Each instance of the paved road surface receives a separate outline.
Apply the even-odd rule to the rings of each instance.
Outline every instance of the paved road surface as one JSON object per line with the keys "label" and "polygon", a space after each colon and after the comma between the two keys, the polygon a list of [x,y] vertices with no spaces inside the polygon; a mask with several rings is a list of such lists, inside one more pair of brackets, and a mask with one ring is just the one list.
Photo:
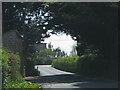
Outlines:
{"label": "paved road surface", "polygon": [[63,71],[56,69],[52,67],[50,66],[52,65],[36,65],[35,68],[39,67],[38,68],[38,69],[41,73],[41,76],[40,77],[36,77],[36,79],[32,79],[31,81],[38,84],[43,86],[45,88],[116,88],[118,87],[118,83],[114,81],[102,80],[97,80],[94,78],[88,78],[77,75],[76,74]]}

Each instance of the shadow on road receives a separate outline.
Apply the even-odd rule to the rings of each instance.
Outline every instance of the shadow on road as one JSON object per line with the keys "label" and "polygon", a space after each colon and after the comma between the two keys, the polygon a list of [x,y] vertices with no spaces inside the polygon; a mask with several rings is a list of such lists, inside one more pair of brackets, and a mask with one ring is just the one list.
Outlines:
{"label": "shadow on road", "polygon": [[50,83],[69,83],[78,82],[85,81],[85,78],[82,77],[69,74],[62,74],[58,75],[53,75],[45,76],[41,76],[29,79],[27,79],[25,80],[30,81],[34,83],[47,83],[45,82]]}
{"label": "shadow on road", "polygon": [[42,76],[37,77],[30,79],[26,79],[27,81],[31,81],[31,82],[39,84],[42,83],[48,83],[52,84],[50,83],[54,84],[58,83],[56,84],[67,83],[72,83],[72,85],[77,87],[84,88],[99,88],[97,87],[105,88],[109,88],[107,87],[112,88],[117,88],[117,83],[111,81],[101,80],[98,81],[98,80],[91,78],[86,78],[82,76],[78,76],[69,74],[59,74],[61,75],[56,75]]}

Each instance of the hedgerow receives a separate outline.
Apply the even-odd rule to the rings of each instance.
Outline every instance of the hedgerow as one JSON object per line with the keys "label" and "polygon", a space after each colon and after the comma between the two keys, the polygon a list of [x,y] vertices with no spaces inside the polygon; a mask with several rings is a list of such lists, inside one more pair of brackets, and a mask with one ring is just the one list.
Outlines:
{"label": "hedgerow", "polygon": [[66,71],[76,72],[77,68],[77,61],[79,58],[79,56],[73,56],[75,57],[70,57],[60,58],[53,60],[52,65],[53,67]]}
{"label": "hedgerow", "polygon": [[4,50],[0,50],[0,52],[2,55],[2,86],[3,90],[5,88],[41,88],[41,86],[28,82],[24,80],[20,73],[20,62],[21,64],[20,60],[21,62],[19,54],[16,54],[10,51],[11,50],[2,49]]}
{"label": "hedgerow", "polygon": [[78,56],[70,57],[60,58],[53,60],[52,65],[54,67],[58,69],[65,70],[63,71],[68,71],[80,74],[82,75],[93,76],[102,77],[100,76],[107,77],[108,77],[108,72],[109,68],[105,62],[104,58],[101,56],[96,55],[92,54],[87,54],[89,55]]}

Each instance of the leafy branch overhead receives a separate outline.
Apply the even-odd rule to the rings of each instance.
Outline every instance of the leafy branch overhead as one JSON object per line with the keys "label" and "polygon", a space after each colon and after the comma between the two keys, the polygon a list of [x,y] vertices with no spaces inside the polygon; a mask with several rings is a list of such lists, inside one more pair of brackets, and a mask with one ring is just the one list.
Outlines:
{"label": "leafy branch overhead", "polygon": [[[58,31],[63,31],[67,33],[67,34],[71,34],[72,37],[76,37],[77,43],[77,47],[78,55],[83,55],[88,50],[88,48],[91,53],[99,54],[103,54],[105,57],[112,56],[112,55],[114,51],[114,47],[116,47],[116,44],[114,44],[117,38],[116,33],[117,33],[118,13],[118,3],[111,3],[107,2],[103,3],[88,3],[90,2],[82,3],[47,3],[43,2],[37,3],[17,3],[12,2],[14,3],[3,3],[3,32],[13,29],[14,30],[18,30],[22,37],[25,44],[26,44],[26,49],[31,44],[40,43],[45,37],[49,37],[49,33],[48,35],[47,30],[53,30],[53,34],[54,33]],[[81,48],[82,46],[82,50],[80,50]]]}

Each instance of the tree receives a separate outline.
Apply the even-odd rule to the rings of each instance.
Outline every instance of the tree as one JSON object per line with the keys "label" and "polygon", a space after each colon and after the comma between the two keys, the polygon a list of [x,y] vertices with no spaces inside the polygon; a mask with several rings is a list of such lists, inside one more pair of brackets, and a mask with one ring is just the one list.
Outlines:
{"label": "tree", "polygon": [[[46,33],[48,29],[46,26],[48,25],[49,20],[53,19],[51,17],[51,16],[50,12],[46,9],[49,8],[45,4],[41,2],[42,3],[34,3],[12,2],[4,2],[3,4],[2,2],[3,9],[2,7],[3,14],[2,12],[3,16],[3,33],[5,33],[7,31],[12,30],[16,30],[20,33],[20,37],[22,37],[23,41],[23,52],[24,52],[22,56],[23,57],[22,60],[24,60],[23,62],[26,67],[26,69],[30,67],[28,66],[27,68],[27,64],[29,63],[28,57],[31,58],[32,58],[35,52],[34,48],[33,50],[33,45],[37,43],[39,43],[44,40],[44,37],[48,37],[50,36]],[[39,7],[36,7],[37,6]]]}
{"label": "tree", "polygon": [[36,54],[37,61],[36,64],[51,64],[52,63],[52,59],[54,59],[56,54],[55,52],[50,49],[44,49],[42,50],[41,50],[37,53]]}
{"label": "tree", "polygon": [[53,13],[54,11],[54,19],[50,22],[54,23],[59,26],[59,28],[57,27],[56,29],[62,28],[62,30],[69,34],[74,37],[76,37],[77,43],[77,52],[79,56],[84,55],[87,53],[92,53],[105,58],[103,58],[104,63],[108,69],[107,71],[112,74],[117,72],[117,59],[118,51],[117,53],[118,44],[117,46],[118,34],[117,36],[118,30],[118,3],[108,3],[110,2],[102,3],[89,3],[91,2],[84,3],[80,3],[76,2],[78,3],[54,3],[50,4],[50,9]]}
{"label": "tree", "polygon": [[[44,40],[44,37],[50,36],[46,34],[46,31],[52,29],[54,33],[58,31],[63,31],[66,33],[71,35],[76,38],[78,44],[77,47],[77,51],[78,55],[83,55],[87,52],[103,55],[105,59],[106,65],[109,61],[110,64],[114,63],[113,58],[117,59],[116,54],[117,41],[118,15],[118,3],[92,3],[86,2],[88,3],[3,3],[3,17],[4,15],[3,19],[3,30],[15,29],[15,27],[17,28],[20,33],[23,37],[24,43],[24,56],[30,56],[32,55],[34,51],[33,52],[31,51],[29,55],[27,55],[30,49],[29,45],[35,44],[36,43],[40,43],[40,41]],[[6,23],[6,20],[10,20],[8,21]],[[116,64],[117,62],[117,60],[116,59]],[[35,17],[34,19],[32,18]]]}
{"label": "tree", "polygon": [[51,45],[51,41],[48,45],[48,48],[51,49],[53,48],[53,45]]}
{"label": "tree", "polygon": [[[54,22],[54,23],[59,25],[60,26],[62,24],[61,28],[64,28],[61,30],[63,30],[70,34],[74,37],[78,37],[76,38],[78,45],[77,47],[78,55],[80,55],[84,54],[83,50],[78,49],[84,45],[88,45],[83,47],[89,48],[92,52],[93,49],[93,52],[98,51],[95,53],[102,54],[105,56],[105,57],[110,59],[113,54],[115,48],[113,47],[116,45],[112,44],[117,42],[114,42],[116,37],[115,38],[117,31],[117,26],[118,20],[117,22],[118,4],[116,3],[54,3],[50,4],[50,10],[54,12],[54,19],[50,22]],[[74,7],[74,11],[73,9]],[[114,25],[113,23],[114,21]],[[92,45],[92,49],[91,47]]]}
{"label": "tree", "polygon": [[61,57],[65,57],[66,55],[67,54],[63,51],[61,51],[60,47],[57,48],[52,50],[55,52],[56,52],[56,57],[60,58]]}
{"label": "tree", "polygon": [[77,47],[73,45],[72,50],[70,53],[70,57],[71,55],[72,57],[77,55],[76,48]]}

